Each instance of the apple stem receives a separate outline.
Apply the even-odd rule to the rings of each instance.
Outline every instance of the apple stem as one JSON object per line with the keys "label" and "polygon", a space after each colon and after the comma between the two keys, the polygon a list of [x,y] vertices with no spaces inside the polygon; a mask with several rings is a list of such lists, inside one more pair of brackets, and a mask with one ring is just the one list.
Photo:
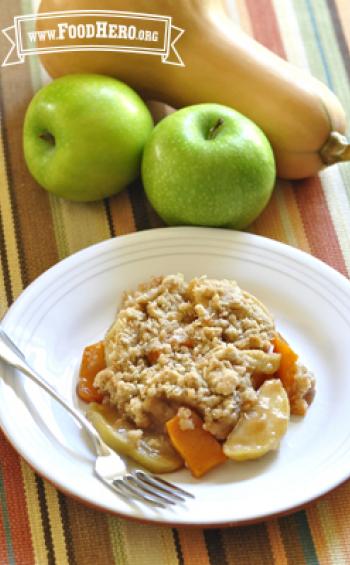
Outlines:
{"label": "apple stem", "polygon": [[43,133],[39,135],[39,137],[48,143],[53,146],[55,146],[55,138],[51,133],[47,132],[43,132]]}
{"label": "apple stem", "polygon": [[224,120],[221,118],[219,118],[215,124],[210,128],[207,139],[210,140],[214,139],[216,136],[219,130],[222,126],[224,124]]}

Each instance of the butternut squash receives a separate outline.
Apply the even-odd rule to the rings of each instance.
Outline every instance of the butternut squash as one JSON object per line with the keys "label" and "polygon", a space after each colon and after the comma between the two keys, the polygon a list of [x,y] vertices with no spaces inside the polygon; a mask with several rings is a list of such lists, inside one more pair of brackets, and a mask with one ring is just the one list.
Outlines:
{"label": "butternut squash", "polygon": [[296,363],[298,359],[298,356],[284,339],[277,334],[273,341],[274,347],[274,352],[281,354],[280,366],[277,372],[277,374],[289,396],[292,392],[293,387],[295,380],[295,376],[297,371],[297,367]]}
{"label": "butternut squash", "polygon": [[106,367],[104,346],[104,342],[101,341],[84,348],[79,374],[79,379],[77,387],[77,394],[84,402],[102,402],[103,396],[93,385],[96,374]]}
{"label": "butternut squash", "polygon": [[184,430],[181,426],[181,418],[178,414],[166,423],[166,428],[173,445],[183,458],[187,467],[189,468],[194,477],[199,478],[215,467],[225,462],[227,458],[224,453],[221,445],[214,436],[203,428],[203,421],[195,412],[190,410],[190,419],[192,427]]}
{"label": "butternut squash", "polygon": [[[117,10],[171,16],[173,25],[185,30],[176,45],[185,66],[165,65],[158,56],[115,52],[61,52],[41,55],[42,62],[50,75],[56,77],[69,73],[82,72],[93,72],[111,75],[127,83],[147,99],[161,101],[176,108],[204,102],[220,103],[234,108],[250,118],[264,131],[273,146],[279,176],[288,179],[296,179],[312,176],[327,165],[350,159],[350,147],[345,137],[345,113],[338,99],[324,84],[277,56],[235,27],[226,13],[224,0],[125,0],[41,0],[40,12],[71,10]],[[50,29],[50,20],[38,20],[38,29]]]}

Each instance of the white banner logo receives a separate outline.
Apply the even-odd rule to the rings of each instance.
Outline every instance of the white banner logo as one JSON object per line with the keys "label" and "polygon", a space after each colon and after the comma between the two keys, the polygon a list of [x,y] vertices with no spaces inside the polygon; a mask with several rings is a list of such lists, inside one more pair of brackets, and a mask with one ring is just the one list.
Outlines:
{"label": "white banner logo", "polygon": [[78,11],[52,12],[19,16],[14,17],[14,25],[1,30],[11,44],[10,50],[1,66],[5,66],[23,63],[26,56],[42,53],[54,53],[66,51],[111,51],[152,55],[160,56],[162,63],[181,66],[185,65],[175,46],[185,30],[173,25],[171,17],[161,15],[116,11],[98,10]]}

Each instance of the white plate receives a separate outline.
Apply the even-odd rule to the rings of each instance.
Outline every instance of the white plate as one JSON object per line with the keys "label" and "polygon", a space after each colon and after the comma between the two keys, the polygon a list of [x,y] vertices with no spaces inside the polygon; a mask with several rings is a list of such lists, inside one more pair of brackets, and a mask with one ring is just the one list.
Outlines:
{"label": "white plate", "polygon": [[26,289],[4,318],[3,325],[34,367],[74,404],[78,405],[75,390],[77,371],[84,346],[100,339],[112,321],[123,290],[132,288],[152,275],[182,272],[187,278],[203,274],[218,278],[232,278],[263,301],[275,315],[276,325],[317,377],[317,392],[314,402],[305,418],[294,418],[278,452],[254,462],[240,463],[229,462],[199,480],[193,479],[185,469],[168,477],[193,492],[196,499],[171,509],[155,509],[139,503],[129,504],[116,496],[95,478],[92,471],[94,456],[85,438],[69,415],[40,389],[19,373],[2,366],[0,385],[0,424],[13,445],[32,467],[63,491],[99,508],[127,517],[168,524],[223,525],[253,521],[291,510],[327,492],[350,476],[350,321],[350,282],[321,262],[303,252],[271,240],[245,233],[201,228],[163,228],[112,239],[86,249],[64,260],[45,273]]}

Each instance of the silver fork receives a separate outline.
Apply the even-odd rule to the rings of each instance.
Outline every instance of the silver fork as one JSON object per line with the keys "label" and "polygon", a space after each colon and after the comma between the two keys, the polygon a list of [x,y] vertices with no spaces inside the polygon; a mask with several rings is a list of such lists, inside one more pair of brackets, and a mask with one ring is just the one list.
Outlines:
{"label": "silver fork", "polygon": [[61,395],[29,366],[24,355],[13,342],[4,330],[0,326],[0,358],[9,365],[26,375],[64,407],[85,430],[91,438],[97,456],[94,467],[95,474],[101,481],[124,498],[129,498],[141,500],[155,506],[164,507],[184,501],[188,498],[194,498],[194,495],[179,487],[154,475],[150,474],[138,469],[128,472],[126,465],[121,457],[107,446],[91,423],[78,411],[69,404]]}

